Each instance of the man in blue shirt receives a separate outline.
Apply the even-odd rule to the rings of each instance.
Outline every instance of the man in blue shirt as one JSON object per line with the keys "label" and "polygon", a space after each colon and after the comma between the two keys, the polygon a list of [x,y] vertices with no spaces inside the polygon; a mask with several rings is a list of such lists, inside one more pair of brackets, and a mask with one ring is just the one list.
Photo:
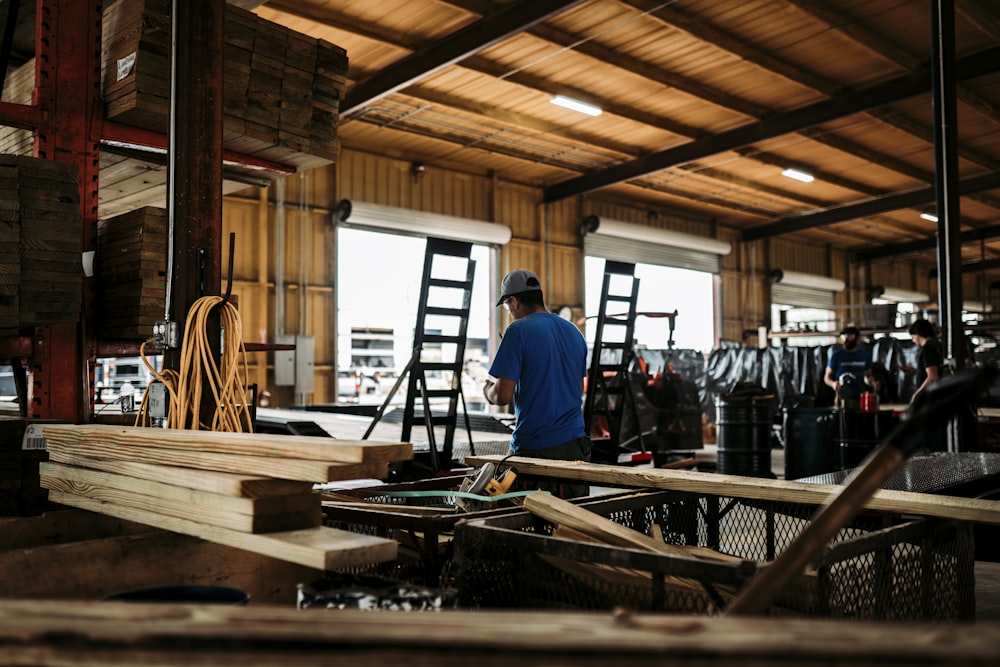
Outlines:
{"label": "man in blue shirt", "polygon": [[872,373],[872,360],[870,351],[859,345],[860,331],[856,326],[847,326],[841,332],[843,342],[842,347],[832,350],[825,373],[824,382],[833,389],[838,399],[856,402],[867,389],[866,385],[873,390],[878,389]]}
{"label": "man in blue shirt", "polygon": [[[582,408],[583,380],[587,373],[587,345],[581,332],[574,324],[545,309],[541,283],[535,273],[518,268],[503,279],[498,307],[505,304],[513,320],[504,334],[484,384],[484,396],[489,403],[502,406],[514,402],[515,425],[510,444],[511,452],[516,455],[559,460],[590,460],[591,443],[585,432]],[[536,486],[565,498],[576,497],[590,493],[586,485],[572,484],[550,485],[541,484]]]}

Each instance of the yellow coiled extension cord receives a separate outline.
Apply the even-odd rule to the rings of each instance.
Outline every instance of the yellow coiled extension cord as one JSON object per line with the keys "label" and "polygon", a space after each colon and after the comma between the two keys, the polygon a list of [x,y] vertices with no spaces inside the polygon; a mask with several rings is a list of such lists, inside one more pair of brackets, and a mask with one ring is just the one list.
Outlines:
{"label": "yellow coiled extension cord", "polygon": [[[236,306],[218,296],[207,296],[199,299],[193,304],[188,314],[181,350],[180,370],[158,372],[145,357],[145,345],[153,339],[144,342],[139,349],[147,369],[166,387],[170,399],[166,428],[236,432],[252,432],[253,428],[249,404],[247,356],[243,341],[242,322]],[[220,306],[219,314],[222,333],[220,361],[216,365],[207,333],[207,325],[211,310]],[[217,407],[210,419],[203,419],[201,413],[203,392],[206,385],[211,392]],[[149,391],[147,389],[137,415],[135,426],[151,426],[151,420],[148,414]]]}

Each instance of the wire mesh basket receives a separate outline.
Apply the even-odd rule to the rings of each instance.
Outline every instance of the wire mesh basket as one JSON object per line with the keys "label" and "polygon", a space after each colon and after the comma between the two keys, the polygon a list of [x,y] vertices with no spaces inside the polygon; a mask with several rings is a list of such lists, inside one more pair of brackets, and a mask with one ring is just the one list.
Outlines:
{"label": "wire mesh basket", "polygon": [[[667,544],[708,547],[722,555],[719,560],[698,560],[561,538],[551,523],[525,512],[467,521],[456,526],[454,578],[461,607],[520,608],[555,607],[593,609],[629,608],[644,611],[709,614],[720,612],[758,570],[788,546],[808,524],[816,507],[786,502],[750,500],[704,494],[663,491],[586,502],[581,505],[620,524],[647,534],[655,524]],[[974,619],[974,547],[971,524],[931,519],[905,520],[887,513],[866,513],[839,532],[816,567],[793,581],[768,610],[769,615],[897,621],[965,621]]]}
{"label": "wire mesh basket", "polygon": [[399,544],[398,557],[391,561],[359,566],[351,569],[352,573],[382,576],[406,582],[434,587],[450,585],[454,551],[452,543],[455,526],[462,521],[503,515],[523,511],[509,500],[488,504],[478,501],[460,510],[461,499],[456,495],[465,476],[449,476],[410,482],[339,491],[336,495],[324,494],[324,525],[354,532],[397,540]]}

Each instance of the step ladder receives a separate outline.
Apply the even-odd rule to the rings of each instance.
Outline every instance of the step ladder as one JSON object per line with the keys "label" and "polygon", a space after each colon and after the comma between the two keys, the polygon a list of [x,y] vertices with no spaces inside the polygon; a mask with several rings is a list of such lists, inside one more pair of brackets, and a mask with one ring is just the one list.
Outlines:
{"label": "step ladder", "polygon": [[633,348],[639,281],[635,274],[635,264],[607,260],[605,266],[605,272],[589,370],[584,408],[585,427],[593,443],[592,460],[596,463],[635,464],[651,460],[652,454],[645,448],[640,428],[637,441],[639,448],[623,447],[621,440],[623,420],[626,408],[630,409],[635,423],[639,423],[629,372],[634,353]]}
{"label": "step ladder", "polygon": [[[454,437],[460,399],[471,453],[475,455],[470,423],[462,387],[462,377],[476,261],[471,259],[472,243],[429,237],[427,241],[411,358],[403,369],[363,437],[367,439],[381,419],[396,392],[405,380],[407,385],[400,442],[410,442],[413,426],[422,423],[427,431],[430,465],[434,472],[451,469],[452,465]],[[435,429],[444,427],[444,440],[439,450]],[[420,400],[419,414],[415,405]]]}

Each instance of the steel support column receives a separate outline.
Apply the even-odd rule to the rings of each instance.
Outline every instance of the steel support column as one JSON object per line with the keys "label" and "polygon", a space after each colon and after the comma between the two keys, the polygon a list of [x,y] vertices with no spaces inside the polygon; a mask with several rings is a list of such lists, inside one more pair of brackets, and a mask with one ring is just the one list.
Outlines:
{"label": "steel support column", "polygon": [[[180,324],[182,333],[187,314],[196,300],[203,296],[220,294],[221,276],[221,225],[223,138],[222,131],[224,0],[173,0],[171,107],[169,142],[168,212],[172,231],[172,262],[168,300],[171,318]],[[164,367],[179,369],[180,350],[171,350],[164,356]],[[209,340],[218,340],[219,336],[210,333]],[[219,332],[217,321],[209,327]]]}
{"label": "steel support column", "polygon": [[[956,370],[963,369],[966,359],[964,329],[961,318],[963,295],[961,264],[960,196],[958,190],[957,121],[956,83],[955,74],[954,0],[931,0],[932,54],[932,87],[935,165],[935,182],[938,222],[938,302],[945,365]],[[953,420],[948,431],[948,450],[953,452],[961,451],[958,424]]]}
{"label": "steel support column", "polygon": [[[79,171],[83,251],[95,251],[98,206],[99,142],[103,117],[100,94],[101,0],[37,0],[36,100],[38,123],[33,152],[38,158],[74,163]],[[65,420],[78,423],[90,420],[90,372],[86,361],[94,357],[96,347],[92,314],[94,305],[92,278],[84,278],[80,322],[35,327],[35,351],[30,368],[28,417]]]}

